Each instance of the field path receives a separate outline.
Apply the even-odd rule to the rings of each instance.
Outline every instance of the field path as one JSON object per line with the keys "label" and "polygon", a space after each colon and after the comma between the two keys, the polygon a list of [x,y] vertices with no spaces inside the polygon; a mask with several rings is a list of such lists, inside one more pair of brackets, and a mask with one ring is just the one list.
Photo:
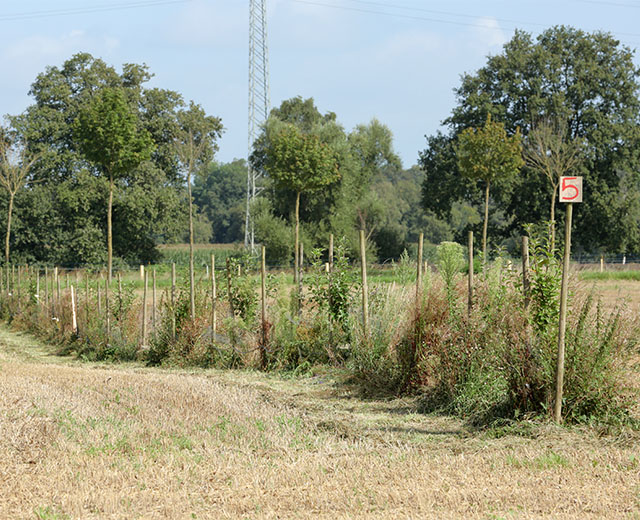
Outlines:
{"label": "field path", "polygon": [[160,370],[140,366],[86,363],[58,357],[32,337],[0,329],[0,519],[80,519],[357,518],[640,518],[640,443],[636,433],[601,438],[592,430],[567,430],[550,426],[534,426],[527,437],[508,435],[497,437],[467,430],[458,420],[416,414],[413,400],[363,400],[329,375],[294,380],[247,371]]}

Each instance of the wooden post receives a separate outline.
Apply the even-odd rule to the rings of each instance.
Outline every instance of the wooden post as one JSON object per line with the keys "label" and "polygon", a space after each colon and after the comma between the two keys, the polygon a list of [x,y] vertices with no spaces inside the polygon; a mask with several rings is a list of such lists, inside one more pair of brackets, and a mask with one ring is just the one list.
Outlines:
{"label": "wooden post", "polygon": [[140,275],[140,279],[143,280],[144,280],[144,275],[145,269],[143,264],[140,264],[139,269]]}
{"label": "wooden post", "polygon": [[366,254],[365,239],[364,230],[361,229],[359,233],[360,243],[361,267],[362,289],[362,302],[363,324],[363,330],[365,338],[368,340],[369,336],[368,306],[368,290],[367,277]]}
{"label": "wooden post", "polygon": [[171,295],[170,297],[171,301],[172,323],[172,339],[176,339],[176,314],[175,310],[176,288],[176,267],[175,263],[172,263],[171,276]]}
{"label": "wooden post", "polygon": [[153,284],[152,291],[152,335],[155,339],[156,327],[157,323],[156,322],[156,317],[157,319],[156,312],[157,303],[156,282],[156,272],[155,267],[152,272],[152,286]]}
{"label": "wooden post", "polygon": [[229,305],[232,318],[235,317],[235,312],[233,304],[231,285],[231,273],[230,260],[227,256],[226,263],[226,269],[227,285]]}
{"label": "wooden post", "polygon": [[85,331],[84,333],[86,337],[89,324],[89,301],[90,297],[89,288],[89,278],[88,273],[89,272],[85,271],[85,308]]}
{"label": "wooden post", "polygon": [[261,369],[265,370],[267,366],[267,335],[266,302],[266,250],[264,244],[261,248],[261,330],[260,361]]}
{"label": "wooden post", "polygon": [[420,233],[419,237],[418,248],[417,266],[416,279],[416,304],[419,305],[422,291],[422,270],[423,252],[423,248],[424,234]]}
{"label": "wooden post", "polygon": [[44,303],[47,314],[48,314],[49,304],[48,283],[48,268],[49,267],[45,266],[44,277]]}
{"label": "wooden post", "polygon": [[603,273],[604,271],[604,254],[601,254],[600,261],[600,272]]}
{"label": "wooden post", "polygon": [[110,291],[109,282],[109,275],[105,280],[105,306],[106,326],[106,330],[107,344],[110,344],[111,336],[110,310],[109,301],[109,295]]}
{"label": "wooden post", "polygon": [[563,389],[564,367],[565,342],[567,304],[568,282],[568,277],[570,265],[572,213],[573,204],[568,202],[565,223],[565,245],[560,300],[560,312],[558,336],[558,349],[557,360],[556,383],[556,396],[554,412],[554,418],[557,423],[560,423],[562,418],[562,405]]}
{"label": "wooden post", "polygon": [[217,292],[215,272],[215,256],[213,253],[211,256],[211,290],[212,304],[211,317],[212,339],[212,343],[215,342],[215,338],[217,326]]}
{"label": "wooden post", "polygon": [[68,289],[70,288],[70,284],[69,273],[67,272],[65,273],[66,283],[66,287],[64,288]]}
{"label": "wooden post", "polygon": [[526,311],[529,307],[530,301],[530,285],[531,283],[529,273],[530,269],[529,250],[528,237],[523,235],[522,240],[522,274],[523,286],[524,306]]}
{"label": "wooden post", "polygon": [[302,313],[302,304],[303,282],[303,275],[304,253],[303,243],[301,240],[299,243],[298,266],[298,274],[297,281],[298,279],[297,296],[297,311],[299,317]]}
{"label": "wooden post", "polygon": [[36,271],[36,290],[35,297],[38,308],[41,306],[40,295],[40,272],[39,267]]}
{"label": "wooden post", "polygon": [[71,294],[71,300],[72,322],[72,329],[75,334],[79,333],[78,332],[76,310],[75,293],[73,285],[72,284],[70,288]]}
{"label": "wooden post", "polygon": [[469,262],[468,273],[468,314],[471,315],[472,310],[473,306],[474,278],[474,239],[473,232],[469,230],[468,237],[468,258]]}
{"label": "wooden post", "polygon": [[144,272],[144,288],[143,292],[142,313],[142,322],[141,345],[142,347],[146,346],[147,332],[147,297],[148,277],[148,273],[146,269]]}

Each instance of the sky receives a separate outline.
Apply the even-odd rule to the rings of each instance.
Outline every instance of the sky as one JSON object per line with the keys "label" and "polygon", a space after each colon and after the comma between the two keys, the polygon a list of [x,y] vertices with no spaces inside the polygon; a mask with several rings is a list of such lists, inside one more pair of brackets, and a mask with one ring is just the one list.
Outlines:
{"label": "sky", "polygon": [[[321,112],[333,111],[347,131],[376,118],[392,130],[395,148],[406,167],[416,164],[419,151],[425,149],[425,135],[436,133],[455,105],[454,89],[460,84],[460,75],[481,69],[489,55],[498,54],[517,28],[537,35],[546,28],[564,23],[587,31],[607,30],[633,49],[640,47],[640,1],[624,0],[297,0],[267,0],[267,16],[271,106],[294,96],[313,97]],[[27,95],[32,81],[49,66],[59,66],[77,52],[88,52],[120,70],[123,63],[146,63],[155,77],[147,85],[179,91],[185,99],[197,102],[211,115],[221,117],[225,130],[216,159],[224,162],[247,157],[248,109],[248,0],[23,0],[19,3],[0,0],[0,115],[21,113],[33,100]]]}

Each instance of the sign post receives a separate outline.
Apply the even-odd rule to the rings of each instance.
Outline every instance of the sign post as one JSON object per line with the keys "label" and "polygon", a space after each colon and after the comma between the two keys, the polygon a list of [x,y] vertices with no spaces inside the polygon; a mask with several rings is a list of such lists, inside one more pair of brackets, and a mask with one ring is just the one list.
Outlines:
{"label": "sign post", "polygon": [[564,370],[565,341],[568,285],[568,276],[570,265],[571,237],[573,204],[582,202],[583,193],[582,184],[582,177],[573,177],[563,176],[560,180],[560,188],[559,201],[568,203],[567,207],[565,225],[565,243],[560,300],[560,310],[558,340],[557,365],[556,378],[556,393],[554,413],[554,419],[557,423],[561,423],[562,413],[562,405]]}

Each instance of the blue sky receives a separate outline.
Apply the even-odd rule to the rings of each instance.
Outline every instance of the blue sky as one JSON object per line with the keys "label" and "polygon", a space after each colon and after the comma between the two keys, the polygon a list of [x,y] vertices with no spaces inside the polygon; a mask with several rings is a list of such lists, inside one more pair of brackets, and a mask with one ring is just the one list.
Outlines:
{"label": "blue sky", "polygon": [[[424,149],[424,135],[434,133],[455,104],[453,90],[459,83],[460,74],[481,68],[489,54],[498,54],[516,27],[535,34],[554,24],[566,24],[586,30],[608,30],[632,48],[640,47],[640,1],[624,0],[451,0],[447,1],[407,0],[269,0],[268,4],[271,98],[273,105],[293,96],[313,97],[321,111],[334,111],[347,130],[376,117],[390,127],[395,137],[395,146],[406,167],[416,163],[419,150]],[[221,117],[226,130],[217,157],[221,162],[247,156],[248,0],[23,0],[19,3],[4,1],[0,5],[0,114],[22,112],[31,101],[27,93],[35,77],[49,65],[59,65],[76,52],[86,51],[119,68],[124,62],[146,63],[155,75],[151,85],[180,91],[186,99],[200,103],[208,113]]]}

